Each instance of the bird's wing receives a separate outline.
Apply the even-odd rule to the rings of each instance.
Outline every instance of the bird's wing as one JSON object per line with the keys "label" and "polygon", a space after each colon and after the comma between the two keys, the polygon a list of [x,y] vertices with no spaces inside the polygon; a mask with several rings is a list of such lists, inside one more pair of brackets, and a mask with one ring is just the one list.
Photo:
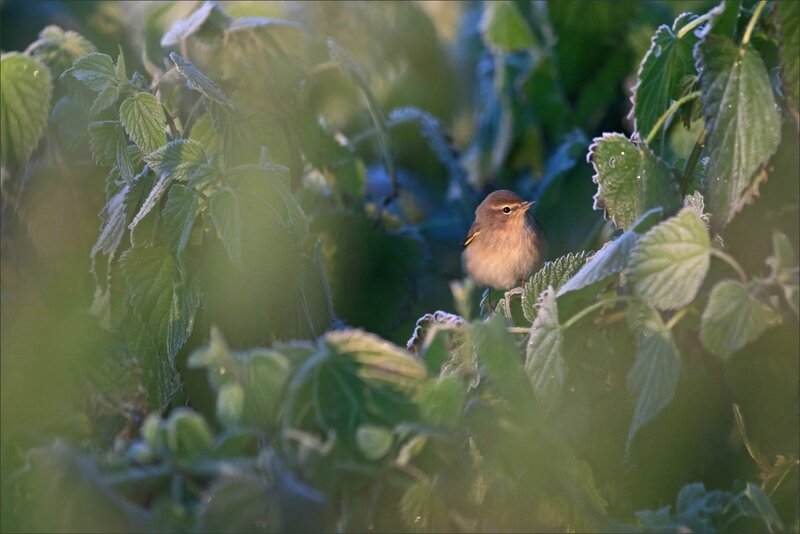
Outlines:
{"label": "bird's wing", "polygon": [[476,220],[472,225],[470,229],[467,237],[464,243],[464,247],[467,247],[477,236],[480,232],[480,228]]}

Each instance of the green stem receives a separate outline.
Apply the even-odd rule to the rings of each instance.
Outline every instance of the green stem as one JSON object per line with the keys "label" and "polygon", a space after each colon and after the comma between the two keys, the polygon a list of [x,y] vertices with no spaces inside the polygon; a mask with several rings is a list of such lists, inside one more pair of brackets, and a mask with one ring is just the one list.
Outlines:
{"label": "green stem", "polygon": [[624,295],[616,296],[608,299],[602,300],[589,306],[569,319],[563,326],[564,330],[568,329],[570,327],[597,309],[613,303],[622,302],[638,301],[639,299],[635,297]]}
{"label": "green stem", "polygon": [[766,0],[761,0],[757,5],[754,10],[753,14],[750,19],[747,26],[741,43],[743,46],[748,44],[749,42],[756,23],[760,15],[766,4]]}
{"label": "green stem", "polygon": [[738,275],[741,281],[744,285],[747,281],[747,277],[745,272],[738,262],[731,256],[724,252],[720,250],[715,248],[711,248],[710,252],[714,256],[722,260],[734,269]]}
{"label": "green stem", "polygon": [[666,330],[671,330],[687,313],[690,309],[688,307],[684,307],[673,314],[668,321],[665,326]]}
{"label": "green stem", "polygon": [[677,36],[678,39],[682,39],[686,35],[697,27],[709,20],[711,17],[711,13],[707,13],[690,22],[684,26],[678,31]]}
{"label": "green stem", "polygon": [[702,92],[698,91],[694,91],[677,100],[661,115],[656,123],[646,137],[646,144],[650,144],[657,134],[663,124],[680,106],[689,101],[700,96]]}
{"label": "green stem", "polygon": [[681,193],[685,195],[688,189],[692,175],[702,153],[706,136],[706,130],[703,128],[694,146],[681,177],[679,185],[681,189]]}

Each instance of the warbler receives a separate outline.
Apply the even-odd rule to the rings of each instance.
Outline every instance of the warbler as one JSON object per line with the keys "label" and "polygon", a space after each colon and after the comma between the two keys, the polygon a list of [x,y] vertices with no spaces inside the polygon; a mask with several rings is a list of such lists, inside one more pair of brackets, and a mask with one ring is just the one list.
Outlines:
{"label": "warbler", "polygon": [[528,210],[536,203],[523,200],[520,196],[510,190],[497,190],[488,195],[475,210],[475,220],[464,243],[462,258],[463,265],[468,275],[478,284],[501,290],[507,290],[522,284],[526,280],[540,267],[546,254],[546,240],[540,225]]}

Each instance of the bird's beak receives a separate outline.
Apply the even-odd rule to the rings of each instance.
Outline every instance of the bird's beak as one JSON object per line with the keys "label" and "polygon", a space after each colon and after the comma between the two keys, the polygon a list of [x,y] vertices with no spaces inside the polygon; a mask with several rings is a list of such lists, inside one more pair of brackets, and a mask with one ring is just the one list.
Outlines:
{"label": "bird's beak", "polygon": [[532,207],[536,204],[536,201],[524,201],[521,206],[525,211]]}

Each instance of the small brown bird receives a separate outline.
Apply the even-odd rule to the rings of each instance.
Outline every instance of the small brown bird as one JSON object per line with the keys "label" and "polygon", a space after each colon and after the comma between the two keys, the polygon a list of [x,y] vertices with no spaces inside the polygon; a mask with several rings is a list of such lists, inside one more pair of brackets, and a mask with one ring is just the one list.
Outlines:
{"label": "small brown bird", "polygon": [[475,211],[476,218],[465,241],[462,259],[466,272],[476,283],[502,290],[507,290],[519,285],[533,274],[541,264],[546,253],[546,241],[541,228],[538,223],[527,210],[536,203],[525,201],[514,192],[507,190],[498,190],[488,195]]}

